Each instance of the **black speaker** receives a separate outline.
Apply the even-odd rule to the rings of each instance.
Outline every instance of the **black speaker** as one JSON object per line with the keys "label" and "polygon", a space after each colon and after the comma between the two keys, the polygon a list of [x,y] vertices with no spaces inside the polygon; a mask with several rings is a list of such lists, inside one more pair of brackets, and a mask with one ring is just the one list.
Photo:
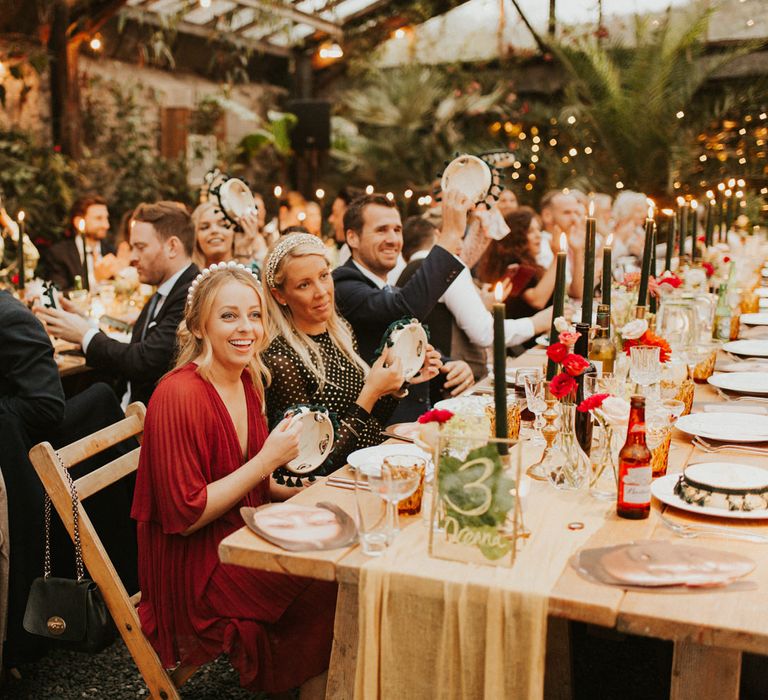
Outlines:
{"label": "black speaker", "polygon": [[291,132],[291,141],[293,149],[298,152],[312,149],[325,150],[330,149],[330,102],[325,100],[291,100],[286,107],[287,111],[296,115],[299,120]]}

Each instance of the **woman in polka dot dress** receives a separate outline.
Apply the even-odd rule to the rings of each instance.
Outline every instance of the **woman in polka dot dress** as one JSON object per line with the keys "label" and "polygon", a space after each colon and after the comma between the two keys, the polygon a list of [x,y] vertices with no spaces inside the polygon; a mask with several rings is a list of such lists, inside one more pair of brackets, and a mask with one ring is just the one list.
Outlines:
{"label": "woman in polka dot dress", "polygon": [[[337,423],[333,452],[313,475],[325,475],[343,466],[349,452],[380,443],[383,439],[380,433],[397,404],[403,382],[403,374],[400,360],[396,358],[388,363],[386,351],[370,368],[358,354],[352,329],[335,309],[333,280],[325,246],[319,238],[308,234],[298,233],[282,237],[270,251],[266,258],[264,280],[269,292],[266,296],[273,340],[262,357],[273,375],[266,395],[268,423],[272,426],[280,421],[286,408],[296,404],[319,405],[326,407]],[[410,382],[428,381],[436,375],[440,366],[439,353],[429,347],[423,370]],[[302,481],[280,469],[273,475],[279,485],[302,486]]]}

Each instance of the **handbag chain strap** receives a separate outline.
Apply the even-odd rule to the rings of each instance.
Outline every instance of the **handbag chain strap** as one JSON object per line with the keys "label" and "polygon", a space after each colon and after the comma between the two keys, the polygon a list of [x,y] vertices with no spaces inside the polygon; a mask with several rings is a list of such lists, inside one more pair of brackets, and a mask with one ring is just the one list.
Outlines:
{"label": "handbag chain strap", "polygon": [[[84,570],[79,528],[79,502],[75,485],[73,480],[69,471],[65,466],[58,452],[54,451],[58,463],[67,479],[71,493],[75,555],[77,580],[80,581],[84,578]],[[52,505],[50,498],[46,490],[45,499],[45,545],[44,578],[49,578],[51,574],[50,535],[51,509]]]}

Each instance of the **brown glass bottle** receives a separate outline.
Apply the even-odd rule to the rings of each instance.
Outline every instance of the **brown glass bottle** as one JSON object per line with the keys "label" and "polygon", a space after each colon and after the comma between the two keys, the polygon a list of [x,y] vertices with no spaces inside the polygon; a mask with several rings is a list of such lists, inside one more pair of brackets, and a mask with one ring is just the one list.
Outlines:
{"label": "brown glass bottle", "polygon": [[606,304],[599,304],[597,314],[597,325],[594,338],[592,340],[590,346],[588,359],[597,366],[599,362],[602,368],[602,373],[613,373],[616,354],[616,348],[610,336],[610,307]]}
{"label": "brown glass bottle", "polygon": [[643,519],[649,517],[650,509],[652,472],[651,461],[651,453],[646,443],[645,412],[645,397],[634,395],[631,399],[627,438],[619,454],[618,490],[617,497],[617,514],[621,517],[631,519]]}

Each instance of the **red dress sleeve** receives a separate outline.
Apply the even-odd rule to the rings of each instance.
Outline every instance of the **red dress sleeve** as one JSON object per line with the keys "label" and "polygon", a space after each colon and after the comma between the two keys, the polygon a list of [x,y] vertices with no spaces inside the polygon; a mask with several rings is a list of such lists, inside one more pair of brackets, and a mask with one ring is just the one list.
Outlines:
{"label": "red dress sleeve", "polygon": [[155,391],[148,407],[140,456],[132,515],[137,521],[150,521],[158,523],[166,534],[182,533],[197,521],[203,512],[207,501],[207,485],[212,481],[210,471],[211,457],[210,441],[205,438],[212,429],[209,404],[202,381],[194,372],[182,368],[163,380]]}

